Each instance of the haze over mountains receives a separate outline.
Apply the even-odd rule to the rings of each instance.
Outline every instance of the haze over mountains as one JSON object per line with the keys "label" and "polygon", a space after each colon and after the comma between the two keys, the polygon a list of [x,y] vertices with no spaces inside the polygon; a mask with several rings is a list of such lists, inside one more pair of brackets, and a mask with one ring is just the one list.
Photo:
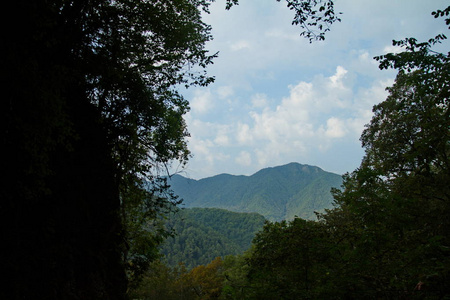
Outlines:
{"label": "haze over mountains", "polygon": [[279,221],[285,219],[292,219],[296,216],[306,219],[315,219],[315,211],[321,212],[326,208],[331,208],[333,200],[330,190],[333,187],[340,188],[342,181],[341,175],[327,172],[316,166],[303,165],[298,163],[291,163],[286,165],[263,169],[250,176],[239,176],[224,174],[198,180],[186,178],[180,175],[174,175],[169,182],[173,191],[183,199],[183,206],[187,208],[197,207],[204,208],[220,208],[236,212],[255,212],[260,214],[271,221]]}

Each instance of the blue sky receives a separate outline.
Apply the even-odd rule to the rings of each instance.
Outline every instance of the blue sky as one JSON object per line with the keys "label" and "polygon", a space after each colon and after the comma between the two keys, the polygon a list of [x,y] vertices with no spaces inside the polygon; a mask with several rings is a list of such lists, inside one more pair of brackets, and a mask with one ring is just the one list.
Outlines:
{"label": "blue sky", "polygon": [[[364,154],[359,138],[362,131],[371,118],[373,105],[383,101],[387,95],[385,88],[393,83],[395,71],[380,71],[374,56],[395,51],[391,45],[392,40],[413,37],[423,40],[448,31],[442,19],[435,20],[431,15],[432,10],[445,8],[449,4],[447,0],[335,0],[335,10],[343,13],[341,22],[333,25],[324,42],[309,43],[307,39],[299,36],[301,28],[291,25],[293,14],[282,1],[268,0],[240,0],[240,4],[226,12],[224,0],[219,0],[211,6],[211,13],[203,18],[206,23],[212,25],[214,40],[206,45],[211,52],[219,51],[219,56],[208,70],[209,74],[216,77],[216,82],[204,88],[191,88],[182,92],[190,102],[191,110],[185,117],[191,137],[187,141],[193,156],[181,174],[191,178],[198,179],[224,173],[239,175],[250,175],[263,168],[294,162],[318,166],[327,171],[341,174],[352,171],[359,165]],[[448,51],[449,42],[440,46],[443,51]]]}

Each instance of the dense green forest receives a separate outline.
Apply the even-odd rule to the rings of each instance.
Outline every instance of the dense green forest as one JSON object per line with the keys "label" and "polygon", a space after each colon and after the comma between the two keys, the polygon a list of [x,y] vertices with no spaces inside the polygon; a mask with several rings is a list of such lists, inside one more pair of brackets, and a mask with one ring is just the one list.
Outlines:
{"label": "dense green forest", "polygon": [[227,174],[223,174],[199,180],[188,179],[179,175],[174,175],[169,182],[173,191],[183,199],[183,207],[216,207],[238,212],[257,212],[272,221],[280,221],[286,219],[292,219],[296,216],[308,219],[316,219],[315,212],[322,212],[326,208],[332,208],[333,197],[330,192],[331,188],[339,188],[342,183],[342,176],[324,171],[318,167],[293,163],[285,165],[261,170],[250,176],[235,176]]}
{"label": "dense green forest", "polygon": [[[158,254],[158,246],[168,234],[161,220],[174,209],[178,201],[168,188],[166,181],[168,167],[173,161],[184,165],[190,156],[186,141],[188,133],[183,116],[189,109],[188,101],[179,93],[179,87],[206,86],[214,80],[205,70],[218,54],[206,51],[205,43],[211,39],[211,27],[202,21],[202,13],[207,13],[212,0],[143,1],[133,0],[20,0],[8,2],[6,23],[2,26],[2,97],[0,113],[1,140],[3,153],[1,168],[5,175],[0,185],[2,245],[1,249],[3,285],[0,294],[1,299],[124,299],[129,289],[133,287]],[[313,1],[287,1],[295,13],[293,21],[304,29],[303,35],[311,40],[320,40],[336,19],[332,4],[323,9],[328,15],[318,23],[328,25],[313,32],[304,26],[317,21],[317,16],[306,16],[322,7]],[[239,1],[226,0],[224,6],[228,9]]]}
{"label": "dense green forest", "polygon": [[[172,161],[186,162],[190,155],[185,138],[189,136],[183,116],[189,109],[188,102],[177,89],[182,86],[205,86],[215,80],[204,71],[217,55],[205,50],[205,43],[211,39],[211,28],[200,18],[213,0],[170,0],[166,1],[100,0],[72,1],[60,0],[8,1],[8,24],[2,27],[2,97],[0,115],[3,157],[1,168],[5,175],[0,186],[1,265],[2,279],[1,299],[278,299],[445,299],[450,297],[450,118],[449,114],[450,54],[432,51],[434,45],[447,37],[441,34],[422,43],[413,38],[394,42],[403,52],[376,57],[382,69],[393,68],[399,72],[386,100],[374,107],[374,117],[361,136],[365,157],[359,168],[344,177],[342,190],[334,190],[335,207],[321,214],[317,222],[300,218],[268,224],[257,234],[249,251],[244,254],[219,258],[189,270],[184,266],[169,267],[157,259],[160,244],[170,233],[163,222],[179,202],[166,183],[166,170]],[[311,40],[322,40],[330,25],[340,19],[334,14],[333,1],[288,0],[287,5],[295,14],[293,22],[303,28],[302,34]],[[450,25],[450,7],[432,13]],[[226,0],[227,9],[238,0]]]}
{"label": "dense green forest", "polygon": [[[129,1],[95,0],[80,1],[50,0],[21,0],[7,3],[8,22],[2,26],[2,98],[0,111],[2,154],[1,170],[6,174],[0,185],[1,255],[2,286],[0,299],[125,299],[128,288],[156,256],[158,245],[167,234],[159,221],[178,201],[167,192],[167,186],[161,173],[172,160],[186,162],[189,154],[185,139],[188,134],[182,115],[188,111],[188,103],[176,90],[179,85],[206,85],[213,80],[202,71],[215,56],[204,49],[205,43],[211,38],[210,27],[201,21],[201,11],[208,5],[197,1]],[[181,67],[188,64],[196,67],[199,72],[189,72]],[[150,191],[144,185],[144,180],[152,183]]]}
{"label": "dense green forest", "polygon": [[162,260],[170,267],[174,267],[182,262],[188,270],[200,265],[206,265],[217,257],[224,257],[232,254],[234,255],[241,254],[249,248],[256,233],[262,229],[265,221],[264,217],[255,213],[239,213],[227,211],[222,209],[208,208],[193,208],[191,209],[184,209],[175,214],[175,216],[165,225],[174,230],[174,236],[167,238],[163,244],[161,250],[163,256]]}
{"label": "dense green forest", "polygon": [[[197,267],[189,271],[182,266],[173,269],[155,263],[155,272],[146,273],[143,285],[134,292],[142,298],[163,294],[164,299],[450,299],[450,181],[450,53],[445,54],[433,51],[432,47],[447,37],[441,34],[422,43],[413,38],[392,42],[404,48],[403,52],[376,57],[381,69],[392,68],[399,70],[394,84],[388,88],[388,98],[373,108],[374,116],[361,135],[365,156],[359,168],[344,177],[342,189],[333,189],[335,206],[320,214],[317,221],[295,218],[289,221],[267,223],[254,239],[251,248],[242,255],[217,258],[207,265]],[[450,6],[432,13],[436,18],[445,17],[446,24],[450,26]]]}

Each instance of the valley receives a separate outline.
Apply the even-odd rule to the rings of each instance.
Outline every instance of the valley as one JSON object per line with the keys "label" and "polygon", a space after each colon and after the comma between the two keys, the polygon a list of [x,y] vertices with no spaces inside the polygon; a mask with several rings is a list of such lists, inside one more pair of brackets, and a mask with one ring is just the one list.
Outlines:
{"label": "valley", "polygon": [[175,235],[167,239],[161,248],[165,263],[175,268],[182,261],[188,269],[201,265],[205,265],[217,257],[241,254],[249,248],[256,233],[261,230],[266,221],[292,220],[296,217],[312,220],[316,218],[315,212],[322,212],[326,209],[332,207],[333,198],[330,192],[331,188],[338,188],[342,182],[342,176],[325,171],[318,167],[293,163],[282,166],[263,169],[250,176],[239,176],[223,174],[199,180],[194,180],[178,175],[174,175],[169,182],[174,193],[182,199],[182,209],[167,222],[166,226],[174,231]]}

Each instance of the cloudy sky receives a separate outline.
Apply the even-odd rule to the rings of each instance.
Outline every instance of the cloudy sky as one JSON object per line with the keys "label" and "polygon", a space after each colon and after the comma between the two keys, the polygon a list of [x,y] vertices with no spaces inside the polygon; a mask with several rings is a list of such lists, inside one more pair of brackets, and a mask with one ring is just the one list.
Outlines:
{"label": "cloudy sky", "polygon": [[[449,0],[335,0],[335,10],[343,13],[341,22],[333,25],[324,42],[309,43],[307,39],[299,36],[301,28],[291,25],[293,14],[283,1],[267,0],[241,0],[239,5],[226,12],[224,0],[218,0],[211,6],[211,14],[204,17],[205,23],[212,25],[214,40],[206,45],[211,52],[219,51],[219,56],[209,68],[209,74],[216,77],[216,82],[205,88],[191,88],[182,92],[190,102],[191,110],[185,117],[191,136],[188,141],[193,157],[181,174],[191,178],[198,179],[222,173],[241,175],[250,175],[263,168],[294,162],[318,166],[327,171],[343,174],[358,167],[364,152],[360,145],[359,137],[364,127],[370,120],[372,106],[384,100],[387,95],[385,87],[391,85],[395,76],[395,71],[380,71],[372,57],[394,51],[391,40],[412,37],[424,40],[447,31],[444,22],[431,16],[433,10],[446,8]],[[441,46],[446,52],[450,48],[447,43]]]}

